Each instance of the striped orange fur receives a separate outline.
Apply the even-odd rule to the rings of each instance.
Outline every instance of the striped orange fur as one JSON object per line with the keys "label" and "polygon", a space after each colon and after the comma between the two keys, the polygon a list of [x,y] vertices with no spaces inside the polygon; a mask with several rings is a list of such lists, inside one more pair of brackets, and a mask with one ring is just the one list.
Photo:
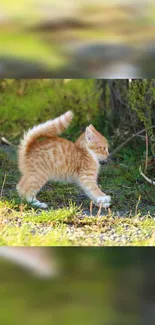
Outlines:
{"label": "striped orange fur", "polygon": [[63,181],[64,180],[78,184],[95,204],[99,206],[101,204],[106,208],[110,206],[111,197],[104,194],[99,188],[97,184],[97,178],[99,170],[99,161],[106,160],[109,154],[108,151],[108,143],[105,137],[100,134],[92,125],[88,126],[83,134],[74,143],[59,136],[69,125],[73,117],[73,113],[70,110],[54,120],[51,120],[34,127],[26,133],[21,141],[19,148],[19,157],[18,161],[20,170],[22,175],[17,187],[19,195],[25,199],[34,206],[43,208],[47,208],[47,204],[39,202],[36,198],[36,196],[39,191],[45,184],[49,180]]}

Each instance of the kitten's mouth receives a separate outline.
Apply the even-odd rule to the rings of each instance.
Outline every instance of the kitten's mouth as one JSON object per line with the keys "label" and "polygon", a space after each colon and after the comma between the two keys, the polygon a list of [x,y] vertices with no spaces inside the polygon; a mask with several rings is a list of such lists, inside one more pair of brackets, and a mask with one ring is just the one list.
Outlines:
{"label": "kitten's mouth", "polygon": [[105,165],[109,164],[111,160],[110,157],[108,157],[104,160],[101,160],[100,163],[101,165]]}
{"label": "kitten's mouth", "polygon": [[99,162],[101,163],[99,164],[103,165],[108,164],[108,161],[106,160],[104,160]]}

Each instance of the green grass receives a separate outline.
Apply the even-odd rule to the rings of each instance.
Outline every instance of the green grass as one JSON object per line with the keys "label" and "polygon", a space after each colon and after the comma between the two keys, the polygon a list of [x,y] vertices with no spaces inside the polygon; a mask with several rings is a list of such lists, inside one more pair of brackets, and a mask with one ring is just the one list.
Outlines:
{"label": "green grass", "polygon": [[75,208],[65,208],[53,211],[45,212],[36,211],[32,209],[26,209],[22,206],[18,208],[10,208],[8,202],[1,202],[0,211],[0,245],[15,245],[37,246],[66,246],[71,245],[76,246],[80,245],[87,246],[97,245],[101,246],[144,245],[155,245],[154,231],[155,225],[155,220],[150,213],[144,215],[138,214],[133,217],[124,216],[123,218],[118,217],[113,214],[97,217],[87,217],[78,212]]}
{"label": "green grass", "polygon": [[[98,117],[99,114],[98,99],[100,95],[100,91],[96,94],[94,81],[93,79],[85,80],[81,79],[80,81],[75,79],[68,83],[65,83],[61,80],[24,80],[17,80],[7,79],[6,81],[0,82],[0,98],[1,102],[0,117],[0,136],[5,136],[11,140],[14,144],[19,142],[19,138],[23,135],[23,130],[26,130],[36,124],[58,116],[68,110],[73,110],[75,116],[69,129],[65,133],[66,136],[72,139],[78,137],[83,128],[90,123],[98,123],[100,119]],[[100,123],[100,128],[103,128],[103,124]],[[19,89],[22,94],[18,95]],[[92,109],[90,112],[90,106]]]}

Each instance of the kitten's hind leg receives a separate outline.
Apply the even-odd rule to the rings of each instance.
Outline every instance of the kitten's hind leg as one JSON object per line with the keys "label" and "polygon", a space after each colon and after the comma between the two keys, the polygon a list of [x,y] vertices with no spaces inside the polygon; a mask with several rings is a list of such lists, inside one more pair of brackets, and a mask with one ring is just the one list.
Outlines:
{"label": "kitten's hind leg", "polygon": [[24,198],[29,203],[33,206],[36,207],[44,209],[48,208],[48,205],[45,203],[43,203],[36,199],[36,196],[40,189],[45,185],[48,180],[48,178],[42,178],[38,175],[37,174],[29,175],[27,174],[22,177],[20,181],[17,185],[17,187],[16,187],[20,197]]}
{"label": "kitten's hind leg", "polygon": [[32,205],[34,207],[43,209],[47,209],[48,207],[49,206],[45,203],[41,202],[38,200],[37,200],[35,196],[27,196],[26,199],[26,201]]}

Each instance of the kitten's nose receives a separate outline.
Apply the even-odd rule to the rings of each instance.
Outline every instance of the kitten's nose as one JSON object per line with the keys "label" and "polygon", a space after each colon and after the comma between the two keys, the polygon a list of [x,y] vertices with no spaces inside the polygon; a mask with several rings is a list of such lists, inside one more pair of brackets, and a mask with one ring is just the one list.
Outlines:
{"label": "kitten's nose", "polygon": [[99,162],[101,163],[99,164],[104,165],[108,163],[107,160],[103,160]]}

